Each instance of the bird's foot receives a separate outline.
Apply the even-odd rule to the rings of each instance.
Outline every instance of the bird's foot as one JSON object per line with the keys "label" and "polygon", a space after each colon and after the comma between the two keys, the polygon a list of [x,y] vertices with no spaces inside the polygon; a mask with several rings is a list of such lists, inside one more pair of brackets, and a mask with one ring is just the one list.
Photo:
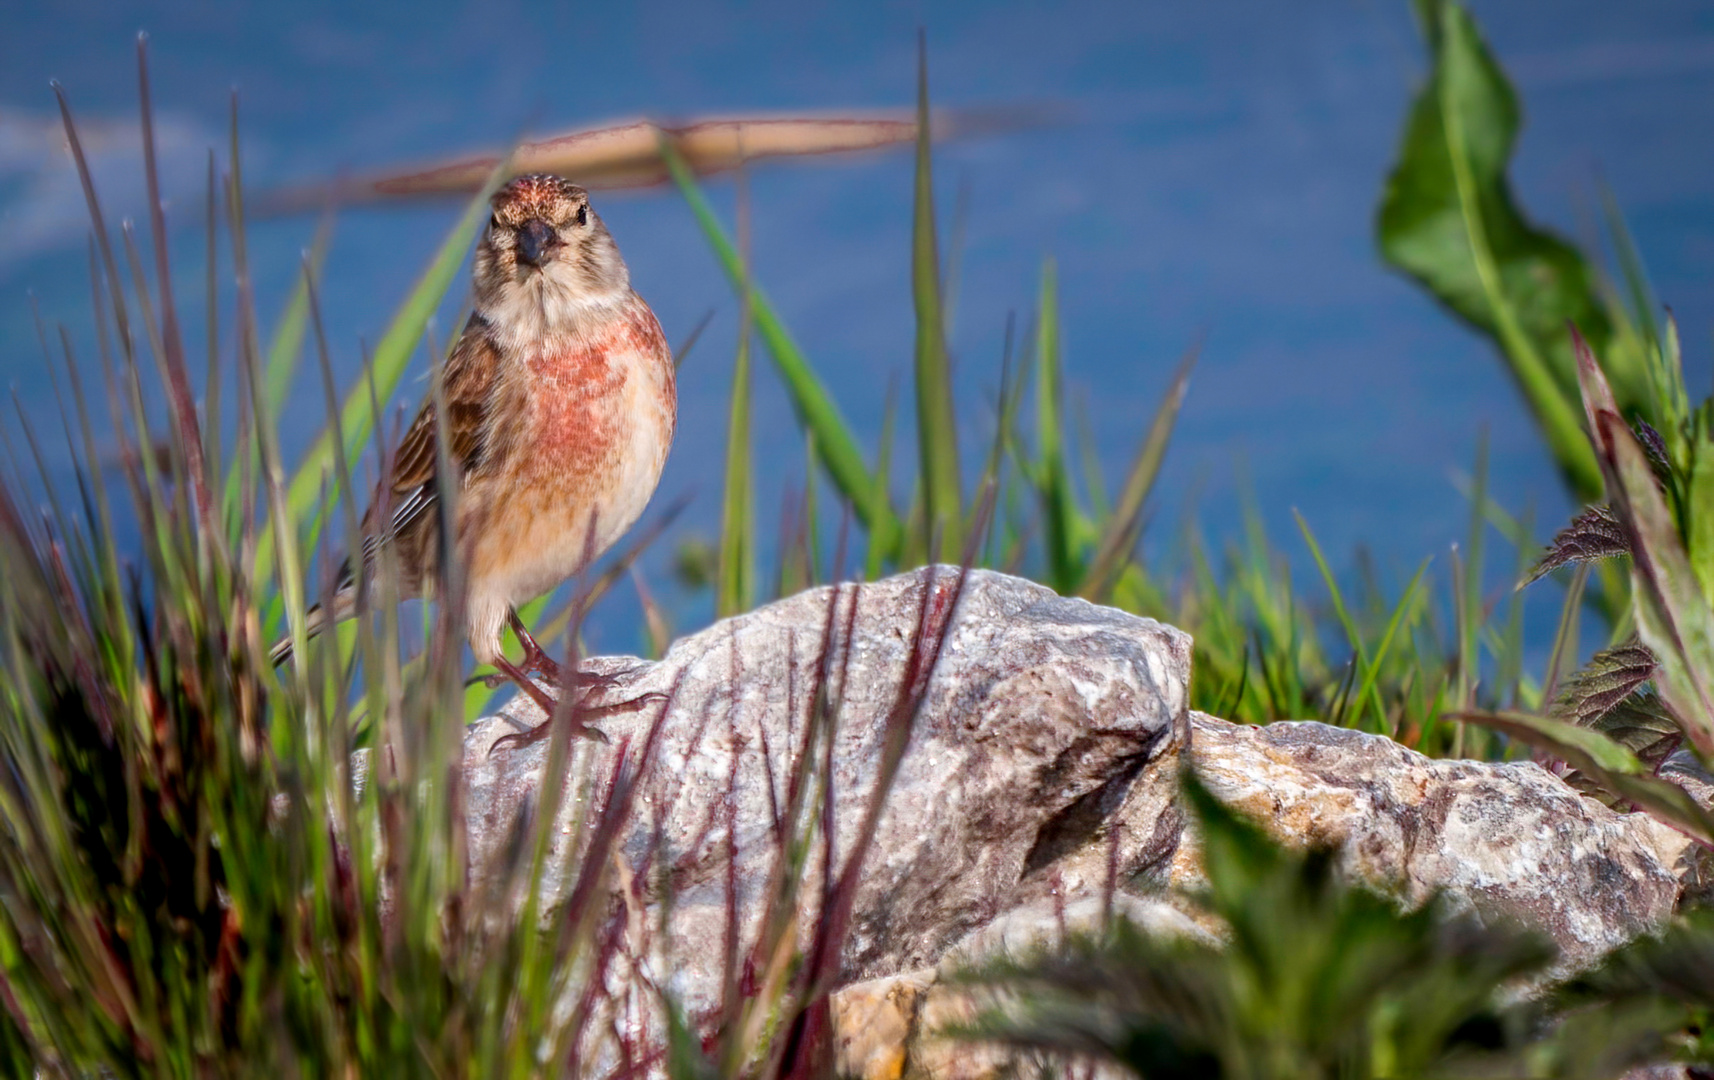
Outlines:
{"label": "bird's foot", "polygon": [[[573,735],[608,743],[605,733],[590,724],[590,720],[619,715],[666,703],[669,695],[656,691],[645,692],[619,701],[595,700],[618,688],[623,680],[619,676],[574,670],[567,686],[563,681],[561,686],[575,697],[565,717]],[[499,662],[505,678],[514,682],[540,706],[549,718],[528,731],[505,735],[490,746],[489,757],[504,747],[509,750],[529,746],[551,735],[558,704],[521,667],[510,664],[502,658]]]}

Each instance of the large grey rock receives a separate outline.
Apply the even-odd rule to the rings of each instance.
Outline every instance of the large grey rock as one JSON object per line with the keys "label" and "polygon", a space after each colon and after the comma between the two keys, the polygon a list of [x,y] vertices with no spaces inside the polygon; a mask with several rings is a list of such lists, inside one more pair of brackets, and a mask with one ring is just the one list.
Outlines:
{"label": "large grey rock", "polygon": [[[1177,799],[1177,776],[1187,754],[1211,788],[1290,844],[1333,846],[1348,873],[1413,903],[1440,889],[1482,915],[1526,923],[1554,937],[1567,971],[1662,923],[1674,910],[1698,861],[1684,838],[1641,814],[1619,814],[1580,796],[1540,766],[1431,760],[1386,739],[1310,722],[1247,728],[1187,711],[1190,640],[1173,628],[1086,603],[1001,574],[971,572],[956,610],[949,609],[958,572],[942,566],[867,585],[811,590],[679,641],[659,663],[607,658],[589,664],[614,675],[620,695],[670,694],[671,705],[600,722],[612,744],[578,741],[566,773],[571,791],[553,828],[549,892],[559,896],[578,871],[575,821],[597,805],[620,752],[636,757],[654,733],[634,813],[623,829],[615,886],[623,895],[627,938],[609,981],[668,976],[695,1016],[718,1000],[731,881],[743,947],[754,939],[780,846],[777,829],[823,681],[834,704],[832,745],[811,747],[831,786],[825,813],[812,784],[811,814],[831,824],[835,869],[850,856],[875,784],[927,597],[929,628],[950,627],[857,886],[834,1009],[847,1071],[884,1077],[989,1075],[995,1061],[934,1040],[923,1025],[960,1014],[960,999],[941,990],[940,972],[1054,918],[1111,902],[1130,911],[1140,900],[1201,881],[1195,838]],[[546,745],[488,755],[496,739],[544,718],[525,700],[467,732],[465,769],[474,874],[503,863],[542,792]],[[807,857],[802,930],[813,928],[826,851],[819,833]],[[673,893],[664,939],[656,940],[663,878]],[[1185,923],[1157,906],[1145,909],[1163,927]]]}
{"label": "large grey rock", "polygon": [[[1156,761],[1175,761],[1187,730],[1188,637],[1169,627],[1069,598],[1016,578],[971,571],[956,611],[949,611],[958,571],[942,566],[870,584],[814,589],[678,641],[660,662],[602,661],[589,665],[617,673],[620,697],[650,692],[672,695],[621,850],[632,869],[653,861],[656,845],[673,866],[668,949],[677,987],[694,1006],[710,1004],[719,982],[726,919],[728,819],[737,845],[737,907],[751,932],[777,852],[775,812],[786,805],[824,669],[833,705],[831,803],[835,857],[842,863],[857,836],[878,775],[889,716],[899,700],[928,586],[932,623],[950,626],[864,867],[842,965],[848,977],[890,973],[932,962],[950,945],[1027,898],[1040,875],[1027,874],[1072,836],[1099,821],[1090,801]],[[547,744],[488,755],[497,738],[543,718],[524,700],[466,734],[467,802],[476,872],[505,856],[523,811],[539,801]],[[606,777],[623,742],[636,753],[659,710],[601,722],[611,746],[580,740],[571,774]],[[600,796],[591,792],[566,801],[562,825],[554,829],[557,885],[571,877],[570,822]],[[823,848],[811,855],[804,896],[819,895]],[[658,874],[648,874],[643,894],[651,902]]]}

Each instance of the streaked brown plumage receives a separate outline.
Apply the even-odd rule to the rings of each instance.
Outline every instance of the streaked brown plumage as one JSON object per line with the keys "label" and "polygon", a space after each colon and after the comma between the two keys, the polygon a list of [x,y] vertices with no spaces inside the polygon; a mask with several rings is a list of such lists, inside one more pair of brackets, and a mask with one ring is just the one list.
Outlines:
{"label": "streaked brown plumage", "polygon": [[[624,260],[582,189],[555,177],[539,174],[514,179],[493,197],[494,215],[478,245],[473,268],[474,312],[443,371],[448,458],[458,469],[456,540],[465,559],[467,630],[477,660],[497,666],[551,712],[551,702],[526,674],[531,669],[558,678],[557,666],[541,652],[515,617],[516,607],[560,585],[611,546],[640,516],[658,481],[676,426],[676,392],[671,351],[649,306],[631,290]],[[426,402],[396,448],[387,480],[363,518],[366,565],[384,543],[396,553],[401,599],[425,595],[437,579],[439,503],[436,473],[436,420],[433,402]],[[348,564],[331,621],[352,615],[360,575]],[[511,620],[528,650],[521,669],[500,654],[501,633]],[[330,621],[319,608],[309,617],[312,633]],[[289,641],[275,647],[277,663],[290,654]]]}

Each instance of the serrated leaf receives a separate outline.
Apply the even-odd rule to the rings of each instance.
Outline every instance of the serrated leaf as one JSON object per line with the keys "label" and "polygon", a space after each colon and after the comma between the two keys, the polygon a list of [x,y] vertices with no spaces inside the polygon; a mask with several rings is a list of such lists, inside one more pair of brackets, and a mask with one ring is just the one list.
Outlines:
{"label": "serrated leaf", "polygon": [[1674,517],[1642,449],[1615,408],[1612,392],[1591,350],[1581,337],[1573,332],[1580,382],[1592,439],[1617,518],[1632,539],[1633,606],[1640,640],[1654,653],[1660,666],[1655,680],[1662,702],[1678,721],[1703,762],[1714,759],[1714,613],[1692,567]]}
{"label": "serrated leaf", "polygon": [[1543,555],[1520,584],[1521,589],[1563,566],[1578,562],[1589,562],[1630,553],[1629,540],[1622,526],[1607,505],[1594,505],[1586,508],[1552,539]]}
{"label": "serrated leaf", "polygon": [[1623,700],[1591,726],[1631,750],[1651,769],[1656,769],[1683,741],[1683,733],[1656,694],[1645,692]]}
{"label": "serrated leaf", "polygon": [[1657,667],[1657,660],[1645,646],[1634,640],[1599,652],[1580,670],[1569,678],[1552,711],[1553,718],[1584,726],[1593,726],[1652,677]]}
{"label": "serrated leaf", "polygon": [[1664,438],[1648,421],[1639,417],[1633,422],[1633,434],[1641,445],[1658,480],[1664,485],[1671,483],[1673,472]]}

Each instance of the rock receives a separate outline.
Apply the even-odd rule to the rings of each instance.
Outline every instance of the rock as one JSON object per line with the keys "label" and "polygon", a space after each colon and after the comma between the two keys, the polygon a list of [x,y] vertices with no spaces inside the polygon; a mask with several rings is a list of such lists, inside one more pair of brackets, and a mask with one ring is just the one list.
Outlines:
{"label": "rock", "polygon": [[[1586,966],[1607,951],[1663,923],[1677,907],[1691,846],[1687,838],[1644,814],[1619,814],[1581,795],[1534,762],[1493,763],[1430,759],[1383,737],[1306,721],[1250,728],[1193,713],[1192,759],[1213,794],[1266,824],[1274,835],[1289,845],[1335,847],[1346,871],[1415,905],[1438,889],[1485,916],[1521,923],[1550,935],[1561,950],[1561,972]],[[1177,852],[1166,878],[1175,884],[1193,883],[1200,875],[1192,844]]]}
{"label": "rock", "polygon": [[[1188,637],[1170,627],[1077,600],[1005,575],[973,570],[954,613],[950,612],[958,571],[941,566],[867,585],[811,590],[680,640],[659,663],[590,662],[618,678],[617,698],[652,692],[672,695],[620,851],[632,869],[651,863],[657,844],[674,868],[669,938],[675,987],[695,1011],[718,1000],[726,922],[728,820],[738,853],[734,879],[747,939],[753,935],[776,854],[775,812],[788,804],[790,779],[803,756],[824,657],[834,717],[831,814],[836,859],[845,859],[862,828],[929,587],[931,623],[950,626],[858,884],[840,972],[850,980],[932,964],[957,940],[1045,890],[1045,869],[1062,848],[1078,845],[1111,807],[1113,793],[1156,761],[1175,762],[1187,729]],[[527,701],[516,701],[498,717],[472,726],[465,741],[472,862],[478,873],[506,855],[524,813],[539,800],[547,744],[488,756],[497,738],[543,718]],[[601,722],[611,746],[580,740],[571,774],[606,777],[623,743],[638,751],[658,709]],[[597,795],[567,799],[556,830],[555,896],[571,878],[570,823]],[[803,895],[819,894],[823,848],[813,852]]]}
{"label": "rock", "polygon": [[[1334,847],[1345,872],[1414,904],[1438,889],[1487,917],[1521,923],[1551,935],[1562,949],[1561,974],[1585,966],[1606,951],[1662,924],[1675,908],[1691,863],[1689,840],[1643,814],[1617,814],[1578,793],[1534,763],[1496,764],[1429,759],[1386,738],[1310,722],[1244,727],[1192,712],[1189,757],[1212,792],[1252,816],[1288,845]],[[907,1077],[968,1080],[1003,1075],[1016,1064],[997,1048],[937,1037],[936,1030],[973,1016],[972,999],[946,976],[965,963],[1051,941],[1062,929],[1092,926],[1102,911],[1096,899],[1073,894],[1056,907],[1037,903],[1012,911],[948,950],[939,965],[854,984],[835,995],[840,1073],[875,1080]],[[1156,789],[1133,781],[1130,794],[1103,827],[1118,836],[1119,880],[1129,889],[1193,888],[1204,883],[1194,837],[1175,808],[1163,814]],[[1155,933],[1209,937],[1212,931],[1175,906],[1121,892],[1115,898],[1117,911]],[[1163,834],[1171,832],[1172,849],[1163,851]],[[1683,1075],[1663,1066],[1661,1076]]]}
{"label": "rock", "polygon": [[[643,764],[634,807],[618,842],[618,882],[629,911],[621,970],[663,976],[696,1019],[721,999],[730,887],[743,949],[757,937],[800,765],[810,768],[799,824],[831,822],[832,856],[816,834],[799,897],[802,934],[811,933],[828,864],[837,878],[857,846],[908,684],[923,689],[920,710],[850,898],[850,932],[836,961],[836,1038],[841,1070],[872,1078],[992,1076],[1002,1063],[994,1051],[935,1039],[931,1032],[969,1006],[942,982],[949,967],[1032,939],[1110,903],[1170,933],[1217,933],[1152,897],[1201,881],[1195,841],[1176,796],[1181,759],[1189,756],[1215,794],[1251,814],[1288,845],[1332,845],[1346,871],[1413,904],[1438,889],[1485,917],[1518,921],[1553,936],[1566,972],[1667,919],[1697,861],[1684,838],[1641,814],[1621,815],[1580,796],[1538,765],[1431,760],[1384,738],[1310,722],[1243,727],[1187,711],[1190,640],[1179,631],[993,572],[971,571],[953,609],[958,571],[940,566],[866,585],[813,589],[678,641],[659,663],[598,658],[587,665],[611,675],[616,698],[670,694],[671,704],[599,721],[611,744],[577,741],[566,774],[573,782],[552,831],[549,897],[562,899],[580,868],[574,823],[604,802],[620,755]],[[473,874],[495,874],[542,799],[547,744],[488,755],[497,738],[544,719],[523,699],[467,732],[465,758]],[[931,679],[911,683],[919,624],[946,636]],[[672,884],[665,940],[651,940],[664,878]],[[815,721],[820,686],[833,705],[831,728]]]}
{"label": "rock", "polygon": [[1093,930],[1109,915],[1123,916],[1152,933],[1215,940],[1209,930],[1167,902],[1119,893],[1109,898],[1088,897],[1065,904],[1038,901],[1007,913],[950,949],[936,966],[859,982],[842,989],[833,997],[838,1075],[863,1080],[898,1080],[905,1075],[951,1080],[977,1080],[1017,1071],[1011,1054],[1001,1048],[956,1040],[940,1034],[949,1026],[970,1021],[976,1014],[976,1001],[955,982],[961,968],[1006,954],[1022,957],[1034,949],[1052,945],[1066,933]]}

